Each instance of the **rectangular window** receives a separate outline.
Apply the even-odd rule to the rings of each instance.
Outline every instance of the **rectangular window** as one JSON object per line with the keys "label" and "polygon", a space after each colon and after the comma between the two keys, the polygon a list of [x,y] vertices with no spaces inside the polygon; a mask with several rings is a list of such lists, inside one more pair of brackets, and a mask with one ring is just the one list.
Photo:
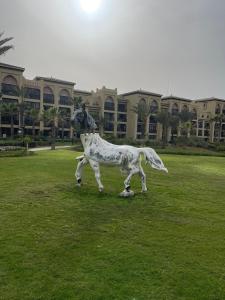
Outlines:
{"label": "rectangular window", "polygon": [[25,88],[25,90],[24,97],[28,99],[33,99],[40,100],[40,89],[32,88]]}
{"label": "rectangular window", "polygon": [[125,114],[118,114],[117,117],[118,122],[127,122],[127,115]]}
{"label": "rectangular window", "polygon": [[118,107],[117,108],[118,112],[127,112],[127,103],[128,102],[124,101],[119,100],[118,103]]}
{"label": "rectangular window", "polygon": [[104,130],[107,131],[114,131],[114,124],[109,122],[106,122],[104,125]]}
{"label": "rectangular window", "polygon": [[137,132],[140,133],[144,132],[144,123],[138,123],[137,128]]}
{"label": "rectangular window", "polygon": [[201,137],[202,137],[203,133],[203,131],[202,130],[198,130],[198,136]]}
{"label": "rectangular window", "polygon": [[152,133],[156,133],[157,131],[157,124],[151,123],[149,125],[149,132]]}
{"label": "rectangular window", "polygon": [[54,95],[52,94],[44,94],[43,97],[43,102],[45,103],[54,104]]}
{"label": "rectangular window", "polygon": [[198,123],[198,128],[203,128],[203,120],[199,120]]}
{"label": "rectangular window", "polygon": [[114,122],[114,113],[110,113],[106,112],[104,114],[104,118],[107,123],[107,121]]}
{"label": "rectangular window", "polygon": [[118,132],[126,132],[126,124],[118,124],[117,129]]}
{"label": "rectangular window", "polygon": [[65,105],[69,106],[72,105],[71,100],[70,102],[70,97],[68,96],[60,96],[59,104],[61,105]]}

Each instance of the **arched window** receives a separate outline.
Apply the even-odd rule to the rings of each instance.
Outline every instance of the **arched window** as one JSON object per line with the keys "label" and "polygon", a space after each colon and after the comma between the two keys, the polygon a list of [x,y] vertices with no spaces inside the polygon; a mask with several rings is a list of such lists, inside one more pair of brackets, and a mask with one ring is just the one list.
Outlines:
{"label": "arched window", "polygon": [[18,88],[17,81],[13,76],[9,75],[5,77],[2,82],[2,93],[6,95],[14,96],[18,96],[19,92],[18,94],[19,89]]}
{"label": "arched window", "polygon": [[43,99],[44,103],[47,103],[54,104],[54,95],[52,89],[50,87],[46,86],[47,87],[44,87],[43,95]]}
{"label": "arched window", "polygon": [[64,90],[61,90],[60,95],[59,104],[62,105],[71,105],[70,97],[69,93],[66,89],[62,89]]}
{"label": "arched window", "polygon": [[149,117],[149,133],[152,134],[156,134],[157,132],[157,120],[156,116],[153,116],[153,115]]}
{"label": "arched window", "polygon": [[179,113],[179,109],[177,104],[175,102],[172,107],[172,115],[177,115]]}
{"label": "arched window", "polygon": [[114,111],[115,107],[114,102],[112,98],[113,97],[110,97],[106,98],[104,105],[104,109],[107,110]]}
{"label": "arched window", "polygon": [[217,104],[215,110],[215,114],[220,114],[221,112],[221,108],[219,104]]}
{"label": "arched window", "polygon": [[150,112],[153,113],[157,113],[158,111],[158,105],[157,101],[153,100],[150,106]]}

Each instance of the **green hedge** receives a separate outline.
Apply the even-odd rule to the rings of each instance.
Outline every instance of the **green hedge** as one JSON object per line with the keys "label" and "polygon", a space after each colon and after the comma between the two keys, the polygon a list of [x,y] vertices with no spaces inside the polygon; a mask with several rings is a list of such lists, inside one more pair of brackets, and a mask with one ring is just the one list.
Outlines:
{"label": "green hedge", "polygon": [[18,150],[4,151],[0,151],[0,158],[7,157],[16,157],[27,156],[34,155],[34,152],[30,152],[30,151],[27,152],[26,150],[22,149],[23,150]]}

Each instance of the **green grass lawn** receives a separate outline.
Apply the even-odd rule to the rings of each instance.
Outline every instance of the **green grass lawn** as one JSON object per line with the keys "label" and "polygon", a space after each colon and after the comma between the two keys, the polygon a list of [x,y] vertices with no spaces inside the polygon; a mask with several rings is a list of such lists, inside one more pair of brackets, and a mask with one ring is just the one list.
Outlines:
{"label": "green grass lawn", "polygon": [[84,173],[84,186],[80,189],[75,186],[74,176],[75,164],[75,153],[69,150],[59,151],[45,151],[29,157],[11,158],[0,158],[0,299],[37,300],[56,300],[66,299],[92,300],[109,299],[134,300],[159,299],[172,300],[179,299],[218,300],[225,299],[225,158],[217,157],[161,155],[165,164],[169,170],[169,174],[161,173],[146,166],[148,189],[148,194],[140,194],[141,187],[139,177],[133,176],[132,187],[137,193],[133,199],[123,199],[117,196],[122,191],[124,178],[116,168],[102,167],[102,177],[106,192],[99,194],[91,169],[87,167]]}

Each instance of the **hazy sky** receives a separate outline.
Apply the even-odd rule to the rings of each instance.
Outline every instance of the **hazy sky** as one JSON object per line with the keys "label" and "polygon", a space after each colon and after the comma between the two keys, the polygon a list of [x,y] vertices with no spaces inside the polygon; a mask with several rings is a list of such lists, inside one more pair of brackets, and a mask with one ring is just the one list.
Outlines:
{"label": "hazy sky", "polygon": [[127,92],[141,88],[166,95],[171,94],[184,97],[198,98],[215,96],[225,98],[225,0],[102,0],[101,8],[91,16],[80,9],[80,0],[0,0],[0,31],[4,31],[6,36],[14,36],[15,50],[9,52],[0,59],[3,62],[25,67],[25,77],[30,79],[36,76],[50,76],[76,82],[79,89],[91,90],[105,86],[111,88],[117,87],[120,92]]}

